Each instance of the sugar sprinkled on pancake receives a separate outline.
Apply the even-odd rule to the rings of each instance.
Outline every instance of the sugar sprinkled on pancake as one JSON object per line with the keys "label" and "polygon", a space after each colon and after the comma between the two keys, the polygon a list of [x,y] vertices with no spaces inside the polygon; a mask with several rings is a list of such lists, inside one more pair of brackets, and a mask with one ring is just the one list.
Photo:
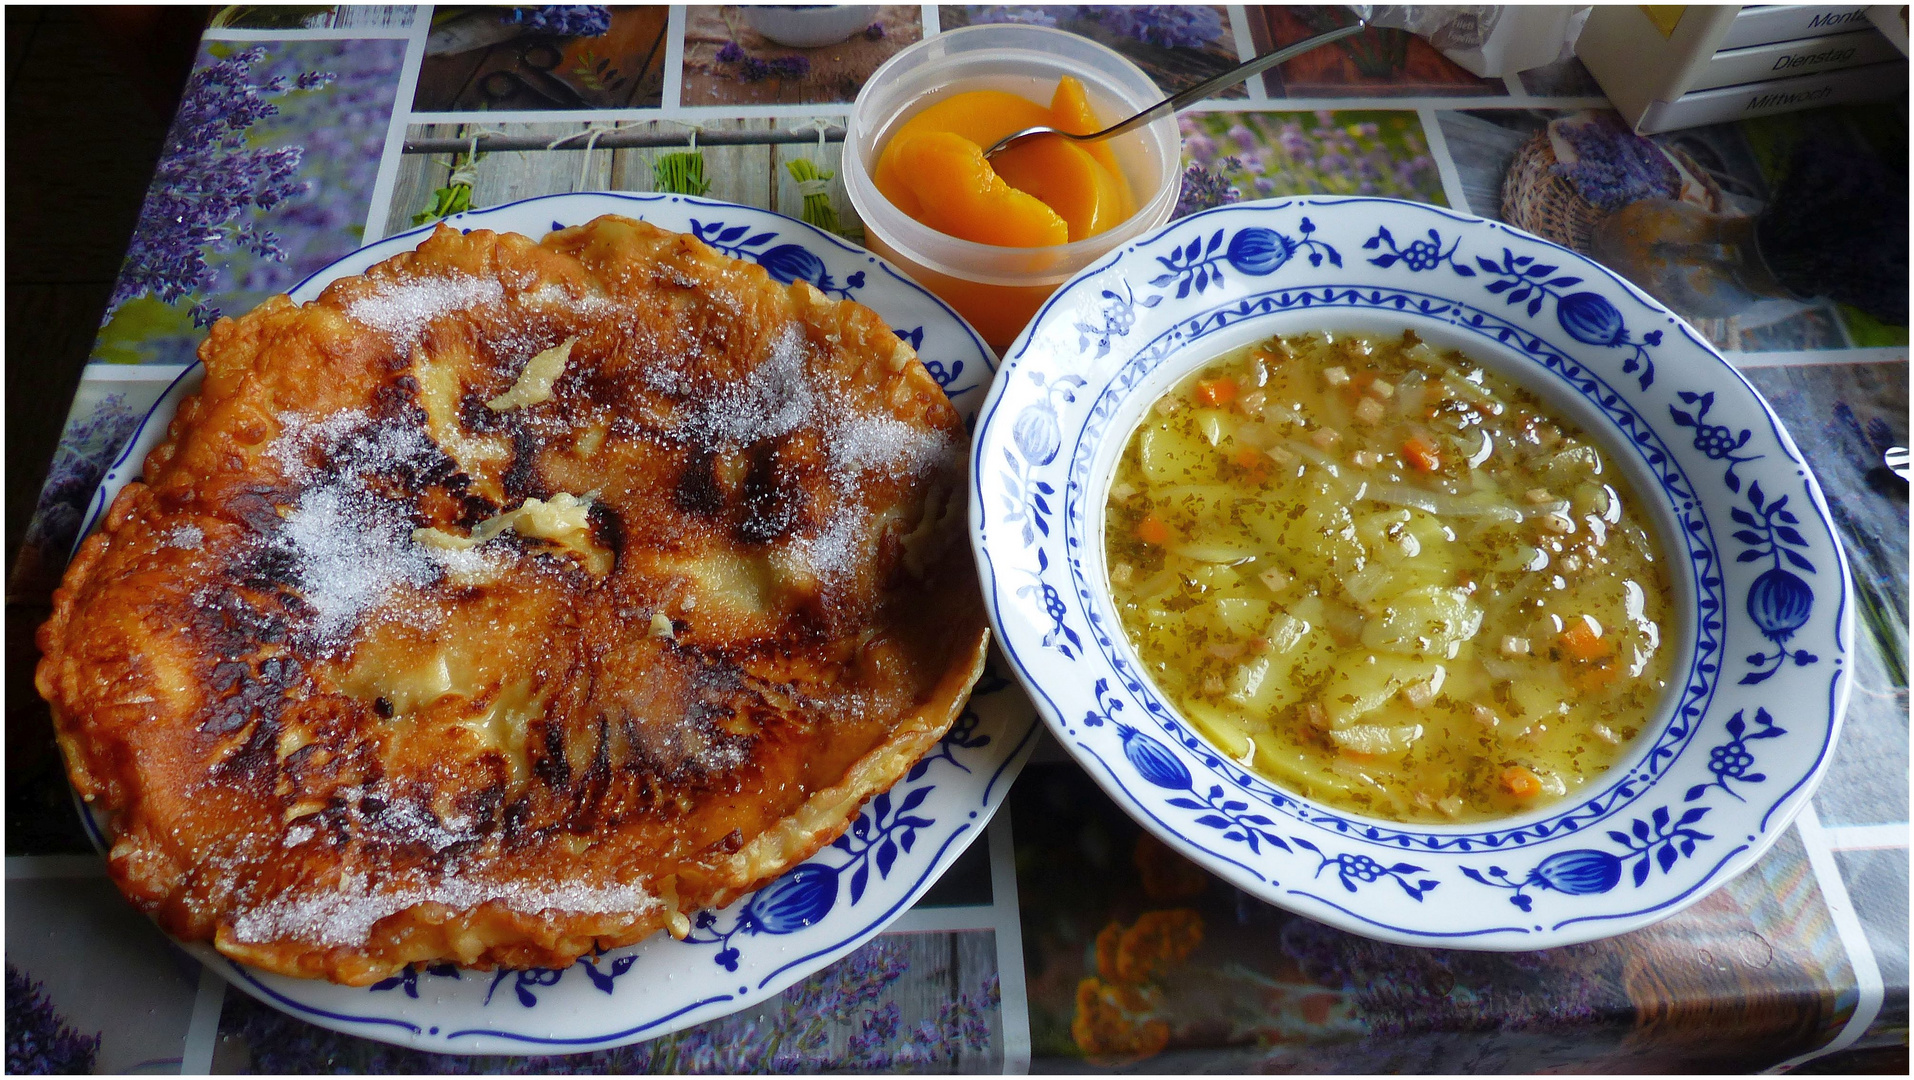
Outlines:
{"label": "sugar sprinkled on pancake", "polygon": [[114,879],[170,932],[272,971],[366,984],[419,960],[545,968],[686,924],[685,911],[725,904],[801,861],[843,831],[865,799],[893,784],[947,729],[981,668],[985,622],[961,539],[963,428],[940,387],[875,314],[640,222],[610,216],[542,240],[449,230],[298,307],[281,297],[214,329],[201,352],[208,377],[74,562],[42,634],[38,688],[51,702],[76,788],[110,819]]}

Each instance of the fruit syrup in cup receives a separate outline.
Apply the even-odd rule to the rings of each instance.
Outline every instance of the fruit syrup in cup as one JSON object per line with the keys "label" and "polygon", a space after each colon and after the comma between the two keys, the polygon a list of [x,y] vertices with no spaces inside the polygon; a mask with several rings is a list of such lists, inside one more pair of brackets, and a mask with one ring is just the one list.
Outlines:
{"label": "fruit syrup in cup", "polygon": [[942,33],[903,50],[878,69],[858,94],[849,123],[842,168],[849,197],[864,226],[867,244],[957,310],[1000,356],[1053,292],[1081,268],[1167,222],[1176,200],[1181,147],[1175,116],[1167,116],[1108,142],[1136,194],[1138,211],[1111,230],[1063,245],[1031,248],[999,247],[951,237],[905,215],[878,192],[871,174],[892,132],[927,106],[968,90],[1005,90],[1047,106],[1063,75],[1080,80],[1099,119],[1111,123],[1163,100],[1163,91],[1128,59],[1088,38],[1049,28],[1000,23]]}

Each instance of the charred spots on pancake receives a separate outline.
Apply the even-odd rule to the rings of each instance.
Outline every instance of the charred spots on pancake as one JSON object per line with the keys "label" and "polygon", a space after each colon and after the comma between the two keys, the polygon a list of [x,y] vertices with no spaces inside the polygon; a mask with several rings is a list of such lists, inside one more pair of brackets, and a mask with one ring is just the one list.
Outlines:
{"label": "charred spots on pancake", "polygon": [[703,517],[715,517],[723,511],[725,503],[725,493],[716,473],[716,452],[708,447],[693,447],[673,489],[674,504],[680,511]]}
{"label": "charred spots on pancake", "polygon": [[203,647],[204,653],[225,660],[243,660],[270,646],[284,645],[289,639],[288,619],[284,614],[257,606],[236,592],[208,593],[198,595],[190,609],[190,630]]}
{"label": "charred spots on pancake", "polygon": [[293,656],[267,656],[255,662],[237,659],[218,660],[214,663],[204,682],[210,699],[198,730],[207,735],[222,736],[235,732],[258,719],[264,726],[273,724],[279,719],[289,693],[304,680],[304,669]]}
{"label": "charred spots on pancake", "polygon": [[501,479],[501,485],[509,504],[515,504],[529,497],[545,498],[551,494],[543,485],[538,475],[537,457],[543,446],[536,434],[526,425],[516,423],[512,428],[513,456],[511,464]]}
{"label": "charred spots on pancake", "polygon": [[600,716],[596,726],[594,750],[584,776],[585,785],[588,791],[595,791],[600,797],[608,785],[611,772],[610,764],[611,750],[609,721]]}
{"label": "charred spots on pancake", "polygon": [[458,794],[444,810],[435,805],[433,785],[420,783],[401,791],[387,789],[374,796],[359,790],[346,792],[336,801],[337,812],[349,835],[364,844],[400,851],[434,864],[479,846],[494,831],[505,805],[501,791],[489,788]]}
{"label": "charred spots on pancake", "polygon": [[529,838],[535,809],[530,799],[521,798],[505,804],[499,815],[498,832],[509,842],[522,841]]}
{"label": "charred spots on pancake", "polygon": [[298,748],[286,757],[284,762],[287,773],[297,774],[311,771],[319,767],[330,754],[328,748],[318,743],[312,743]]}
{"label": "charred spots on pancake", "polygon": [[[239,549],[240,580],[277,593],[294,623],[294,641],[307,654],[330,654],[343,647],[358,624],[400,588],[425,588],[444,577],[439,560],[411,538],[413,528],[424,523],[419,505],[425,491],[460,482],[455,462],[423,433],[424,414],[396,380],[385,387],[373,412],[349,409],[319,417],[281,412],[282,433],[266,451],[281,469],[286,490],[252,491],[251,498],[230,501],[254,529],[254,536]],[[450,507],[440,498],[438,514]]]}
{"label": "charred spots on pancake", "polygon": [[603,500],[594,500],[586,511],[592,541],[612,553],[614,569],[621,564],[627,540],[623,519],[615,508]]}
{"label": "charred spots on pancake", "polygon": [[415,487],[423,483],[437,483],[457,471],[456,463],[424,433],[428,415],[417,399],[416,387],[408,392],[392,382],[375,391],[372,411],[346,410],[318,419],[298,414],[281,414],[282,434],[270,450],[292,481],[306,484],[323,483],[334,477],[394,476]]}
{"label": "charred spots on pancake", "polygon": [[269,536],[278,531],[282,524],[281,507],[292,501],[293,495],[285,490],[276,488],[254,488],[241,491],[229,497],[226,504],[238,521],[257,535]]}
{"label": "charred spots on pancake", "polygon": [[277,545],[266,544],[244,551],[237,561],[235,576],[241,585],[251,589],[270,591],[291,586],[296,581],[297,565],[291,552]]}
{"label": "charred spots on pancake", "polygon": [[465,837],[460,844],[471,844],[479,842],[495,831],[507,800],[506,784],[503,781],[459,794],[453,801],[456,812],[456,820],[460,825]]}
{"label": "charred spots on pancake", "polygon": [[[564,789],[570,784],[572,769],[566,752],[565,733],[561,724],[545,723],[540,725],[543,729],[543,754],[536,755],[532,764],[533,772],[547,788],[555,791]],[[600,724],[602,730],[604,721],[601,717]]]}
{"label": "charred spots on pancake", "polygon": [[[315,823],[335,848],[345,848],[352,842],[354,834],[351,814],[346,800],[335,796],[321,811],[295,823],[294,829],[307,822]],[[297,843],[312,837],[298,838],[298,832],[289,832],[288,838]]]}
{"label": "charred spots on pancake", "polygon": [[425,430],[429,417],[418,399],[418,381],[408,375],[375,390],[369,430],[339,440],[327,449],[327,467],[363,476],[369,488],[396,501],[412,501],[420,492],[433,487],[462,488],[468,481],[453,458],[430,439],[416,435]]}
{"label": "charred spots on pancake", "polygon": [[[231,749],[215,764],[212,774],[216,781],[226,785],[249,787],[259,791],[269,790],[279,776],[279,763],[276,750],[279,733],[278,715],[284,696],[274,696],[267,699],[260,693],[262,707],[271,710],[269,715],[248,710],[242,715],[238,711],[247,708],[244,703],[236,704],[231,712],[223,714],[229,717],[238,716],[238,723],[226,729],[227,733],[243,729],[247,723],[254,721],[243,741]],[[256,687],[259,683],[241,684]]]}
{"label": "charred spots on pancake", "polygon": [[756,363],[738,377],[723,377],[723,373],[707,372],[690,379],[666,366],[645,373],[649,382],[683,404],[681,435],[688,443],[721,446],[741,446],[762,440],[780,438],[808,426],[816,427],[835,404],[831,396],[840,389],[810,371],[811,347],[800,324],[790,323],[777,333]]}
{"label": "charred spots on pancake", "polygon": [[417,425],[425,423],[428,415],[418,399],[422,387],[414,376],[407,374],[377,387],[373,394],[373,416],[376,421],[407,423]]}
{"label": "charred spots on pancake", "polygon": [[[563,780],[547,780],[554,794],[568,792],[561,826],[564,831],[579,836],[590,836],[616,824],[619,816],[615,807],[607,805],[614,778],[612,766],[612,727],[609,718],[600,715],[589,736],[592,748],[590,760],[582,771],[573,770],[567,760],[562,736],[554,743],[548,739],[546,754],[564,764],[551,766],[550,776],[563,775]],[[621,734],[629,735],[628,727]]]}
{"label": "charred spots on pancake", "polygon": [[480,435],[488,435],[504,431],[513,426],[517,418],[512,412],[495,411],[485,405],[492,397],[475,389],[468,391],[458,398],[458,422],[465,431]]}
{"label": "charred spots on pancake", "polygon": [[797,474],[800,470],[783,460],[786,456],[780,448],[767,442],[761,442],[749,448],[749,463],[741,488],[742,515],[736,528],[737,539],[748,544],[766,544],[789,534],[805,521],[810,502],[810,493]]}
{"label": "charred spots on pancake", "polygon": [[759,713],[769,708],[736,666],[724,658],[664,641],[642,674],[605,670],[593,681],[592,702],[601,733],[601,745],[609,746],[612,730],[617,730],[617,751],[606,764],[620,776],[619,785],[632,789],[642,804],[658,805],[652,796],[660,792],[735,787],[738,771],[750,761],[762,724],[738,724],[737,715]]}
{"label": "charred spots on pancake", "polygon": [[455,478],[459,486],[452,492],[459,500],[459,513],[453,524],[468,532],[487,519],[499,513],[500,508],[497,504],[482,496],[470,493],[464,490],[469,478],[462,473]]}
{"label": "charred spots on pancake", "polygon": [[685,703],[682,714],[663,723],[641,723],[634,728],[633,758],[624,765],[627,770],[640,772],[678,789],[710,786],[713,782],[729,779],[731,772],[748,761],[756,740],[754,736],[734,734],[722,722],[733,717],[732,703],[700,697]]}
{"label": "charred spots on pancake", "polygon": [[207,659],[201,682],[207,692],[198,731],[215,738],[229,735],[258,720],[262,728],[275,727],[289,695],[306,683],[307,671],[298,658],[287,651],[294,643],[296,612],[286,612],[286,595],[261,598],[274,610],[237,591],[200,593],[191,608],[186,632],[198,643],[198,653]]}

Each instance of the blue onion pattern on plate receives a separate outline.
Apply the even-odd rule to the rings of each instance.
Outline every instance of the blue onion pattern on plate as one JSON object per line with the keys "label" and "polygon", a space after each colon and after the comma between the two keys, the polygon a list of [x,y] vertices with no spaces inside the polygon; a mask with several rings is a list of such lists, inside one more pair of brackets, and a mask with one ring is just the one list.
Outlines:
{"label": "blue onion pattern on plate", "polygon": [[[199,945],[186,948],[224,978],[266,1003],[324,1027],[441,1053],[558,1053],[605,1048],[655,1037],[758,1003],[853,951],[912,905],[983,830],[1035,742],[1035,710],[1012,681],[988,671],[949,734],[892,789],[868,802],[845,836],[787,874],[722,911],[690,913],[693,929],[682,942],[663,936],[594,956],[565,969],[479,972],[436,963],[360,988],[258,973]],[[856,300],[876,310],[914,348],[969,424],[974,421],[997,362],[979,338],[951,309],[881,260],[807,224],[763,210],[675,194],[584,193],[537,198],[446,218],[450,226],[514,231],[535,237],[612,212],[698,236],[727,255],[756,262],[780,282],[805,280],[829,295]],[[182,375],[150,411],[94,496],[82,536],[159,440],[183,397],[198,389],[204,374],[197,365]],[[337,262],[292,290],[294,300],[311,300],[329,283],[417,245],[429,227],[385,239]]]}
{"label": "blue onion pattern on plate", "polygon": [[[1755,861],[1805,802],[1826,765],[1848,691],[1852,617],[1848,571],[1818,486],[1770,409],[1696,333],[1660,305],[1589,259],[1499,223],[1396,199],[1311,197],[1232,205],[1182,219],[1115,252],[1062,287],[1012,347],[986,401],[973,446],[971,535],[998,639],[1055,735],[1125,810],[1176,848],[1253,895],[1354,932],[1411,944],[1526,951],[1626,932],[1683,908]],[[1323,328],[1394,334],[1404,329],[1463,352],[1536,391],[1601,443],[1647,505],[1677,593],[1670,692],[1626,756],[1576,796],[1519,817],[1455,826],[1410,826],[1334,810],[1280,788],[1218,752],[1158,694],[1120,628],[1104,577],[1101,517],[1115,461],[1140,413],[1184,374],[1235,347],[1273,335]]]}

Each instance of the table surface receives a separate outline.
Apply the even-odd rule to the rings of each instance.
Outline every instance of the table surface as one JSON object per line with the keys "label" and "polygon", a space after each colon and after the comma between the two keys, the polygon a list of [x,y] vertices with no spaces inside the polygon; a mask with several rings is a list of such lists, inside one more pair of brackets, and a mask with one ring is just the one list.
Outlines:
{"label": "table surface", "polygon": [[[1692,318],[1779,412],[1821,480],[1853,563],[1862,603],[1853,701],[1827,779],[1801,818],[1761,862],[1693,907],[1653,927],[1598,943],[1521,955],[1421,949],[1358,939],[1253,900],[1181,859],[1128,820],[1053,743],[1041,747],[988,832],[927,898],[869,946],[762,1007],[635,1047],[563,1058],[435,1058],[321,1030],[258,1005],[185,957],[119,897],[77,826],[48,726],[9,718],[7,877],[9,1055],[20,1022],[42,1037],[42,1065],[64,1045],[103,1072],[501,1071],[898,1071],[1743,1071],[1781,1066],[1906,1069],[1908,962],[1907,485],[1880,466],[1884,449],[1908,443],[1907,329],[1829,301],[1769,300],[1726,317]],[[840,148],[809,133],[844,121],[858,86],[897,48],[964,24],[1009,19],[1058,25],[1118,47],[1166,87],[1180,87],[1310,31],[1310,9],[882,6],[848,43],[801,50],[776,46],[736,7],[547,8],[517,27],[495,11],[396,7],[221,8],[206,38],[154,188],[197,182],[204,220],[171,220],[149,200],[8,586],[9,650],[27,652],[94,486],[141,416],[187,363],[214,309],[237,314],[363,243],[406,229],[465,194],[473,207],[572,190],[651,190],[655,161],[694,131],[757,133],[701,150],[709,196],[801,215],[804,199],[784,165],[802,156],[835,175]],[[1552,118],[1606,104],[1573,59],[1507,79],[1476,79],[1420,41],[1387,36],[1275,73],[1184,118],[1185,210],[1227,199],[1314,192],[1395,194],[1499,218],[1545,234],[1570,227],[1502,182]],[[1696,177],[1696,198],[1725,213],[1759,213],[1809,133],[1857,163],[1907,161],[1906,99],[1658,135]],[[839,179],[827,194],[847,236],[861,235]],[[478,139],[476,160],[422,142]],[[485,150],[489,140],[516,136],[533,150]],[[261,256],[243,240],[269,231],[273,253]]]}

